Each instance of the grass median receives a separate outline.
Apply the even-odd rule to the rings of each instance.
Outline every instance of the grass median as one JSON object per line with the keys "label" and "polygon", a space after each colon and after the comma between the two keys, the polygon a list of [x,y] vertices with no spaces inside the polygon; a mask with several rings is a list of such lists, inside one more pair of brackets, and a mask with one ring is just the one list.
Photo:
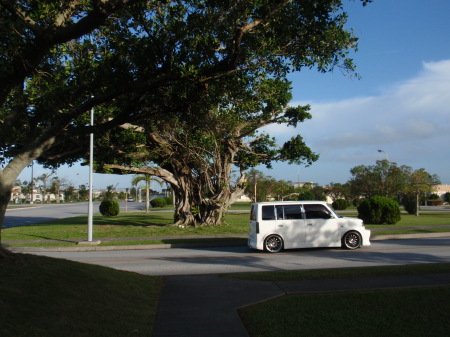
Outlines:
{"label": "grass median", "polygon": [[[241,203],[233,205],[230,212],[226,213],[222,225],[214,226],[180,227],[172,225],[174,216],[172,211],[160,212],[151,211],[148,215],[144,212],[135,212],[123,213],[113,217],[105,217],[98,214],[94,215],[94,222],[93,233],[94,239],[101,240],[103,245],[124,245],[161,244],[183,242],[201,242],[206,240],[201,236],[214,237],[214,241],[225,241],[231,238],[220,238],[220,236],[246,235],[248,230],[249,216],[248,212],[233,212],[233,210],[249,210],[250,204]],[[9,246],[75,246],[78,242],[87,239],[87,216],[78,216],[69,218],[49,221],[27,226],[3,229],[2,234],[3,241]],[[417,217],[413,215],[403,214],[401,219],[396,225],[375,225],[367,224],[366,227],[372,231],[372,235],[429,233],[440,232],[450,232],[450,212],[427,212]],[[357,216],[357,212],[346,212],[345,216]],[[244,243],[245,239],[236,238]],[[127,240],[116,241],[119,238]],[[20,243],[10,242],[20,240]]]}

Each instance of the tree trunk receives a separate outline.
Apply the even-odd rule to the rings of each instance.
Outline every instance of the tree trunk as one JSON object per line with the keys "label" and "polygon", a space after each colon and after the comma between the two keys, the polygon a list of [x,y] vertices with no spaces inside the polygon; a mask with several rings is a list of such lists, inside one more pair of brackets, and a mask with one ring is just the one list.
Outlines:
{"label": "tree trunk", "polygon": [[0,259],[2,258],[11,257],[12,253],[2,246],[2,228],[6,211],[9,200],[11,195],[11,191],[3,191],[1,188],[2,184],[0,184],[0,237]]}
{"label": "tree trunk", "polygon": [[16,180],[20,173],[27,164],[24,160],[13,160],[6,166],[4,170],[0,170],[0,248],[2,241],[2,233],[3,225],[7,207],[11,197],[12,190],[14,186]]}
{"label": "tree trunk", "polygon": [[181,179],[177,179],[178,183],[178,187],[173,187],[176,195],[176,220],[175,224],[181,226],[189,226],[208,225],[212,226],[221,224],[224,215],[228,209],[244,192],[244,187],[246,180],[245,172],[242,171],[240,178],[233,188],[231,187],[229,174],[222,175],[223,179],[219,179],[215,191],[208,191],[212,193],[208,198],[204,197],[203,193],[205,186],[201,184],[201,177],[186,176]]}
{"label": "tree trunk", "polygon": [[172,186],[175,194],[175,225],[180,226],[197,226],[196,216],[199,210],[195,206],[196,203],[192,200],[192,194],[194,187],[192,183],[188,177],[178,177],[177,182],[178,182],[177,186]]}
{"label": "tree trunk", "polygon": [[14,185],[18,177],[25,167],[32,163],[32,161],[39,157],[43,152],[51,146],[55,139],[54,137],[50,137],[50,138],[42,142],[42,144],[36,146],[15,156],[15,157],[10,160],[3,170],[0,170],[0,248],[2,243],[2,239],[1,232],[3,228],[4,218]]}
{"label": "tree trunk", "polygon": [[198,171],[197,175],[193,175],[190,170],[181,164],[172,163],[168,168],[145,167],[137,167],[123,166],[115,164],[107,164],[105,167],[145,174],[150,174],[159,177],[171,185],[175,195],[175,218],[174,225],[181,226],[216,225],[220,224],[224,214],[228,209],[244,192],[244,186],[247,180],[245,172],[241,170],[239,179],[232,187],[231,180],[231,164],[220,167],[221,174],[212,176],[210,171]]}
{"label": "tree trunk", "polygon": [[419,193],[416,193],[416,214],[414,215],[419,216]]}
{"label": "tree trunk", "polygon": [[[0,200],[0,222],[1,226],[0,231],[0,246],[1,248],[2,236],[2,229],[6,211],[9,200],[11,193],[11,191],[9,191],[9,198],[8,195],[8,191],[5,191],[0,188],[0,194],[1,195]],[[0,185],[1,187],[1,183]]]}
{"label": "tree trunk", "polygon": [[150,198],[149,187],[147,183],[146,186],[146,214],[150,213],[149,212],[150,201],[149,198]]}

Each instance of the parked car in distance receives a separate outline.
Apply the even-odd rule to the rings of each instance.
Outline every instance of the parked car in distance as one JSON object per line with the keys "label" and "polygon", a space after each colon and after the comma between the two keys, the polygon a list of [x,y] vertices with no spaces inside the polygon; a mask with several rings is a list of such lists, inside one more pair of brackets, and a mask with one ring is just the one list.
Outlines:
{"label": "parked car in distance", "polygon": [[341,217],[324,201],[286,201],[284,202],[260,202],[252,204],[250,216],[250,226],[248,236],[248,246],[253,249],[264,250],[268,252],[275,253],[285,249],[320,247],[341,247],[349,249],[354,249],[370,245],[370,230],[365,229],[362,219]]}

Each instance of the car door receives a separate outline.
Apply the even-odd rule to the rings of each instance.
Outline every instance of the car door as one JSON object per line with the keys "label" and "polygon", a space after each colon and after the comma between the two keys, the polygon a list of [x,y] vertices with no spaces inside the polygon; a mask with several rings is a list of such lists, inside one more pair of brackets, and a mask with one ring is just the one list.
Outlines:
{"label": "car door", "polygon": [[305,241],[305,221],[303,218],[301,204],[296,204],[292,205],[276,205],[277,228],[277,232],[283,236],[284,242],[284,247],[288,249],[291,248],[298,248],[303,246]]}
{"label": "car door", "polygon": [[338,219],[334,218],[329,209],[327,209],[324,205],[318,204],[305,204],[303,205],[305,213],[306,231],[305,240],[307,244],[315,247],[332,245],[339,241],[339,223]]}

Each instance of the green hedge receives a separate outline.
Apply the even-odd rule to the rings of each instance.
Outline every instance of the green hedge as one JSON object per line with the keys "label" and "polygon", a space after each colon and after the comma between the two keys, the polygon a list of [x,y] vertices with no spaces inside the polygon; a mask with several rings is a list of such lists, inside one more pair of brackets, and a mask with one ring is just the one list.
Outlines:
{"label": "green hedge", "polygon": [[165,198],[158,197],[153,199],[150,202],[151,206],[157,208],[161,208],[166,206],[167,205],[166,200]]}

